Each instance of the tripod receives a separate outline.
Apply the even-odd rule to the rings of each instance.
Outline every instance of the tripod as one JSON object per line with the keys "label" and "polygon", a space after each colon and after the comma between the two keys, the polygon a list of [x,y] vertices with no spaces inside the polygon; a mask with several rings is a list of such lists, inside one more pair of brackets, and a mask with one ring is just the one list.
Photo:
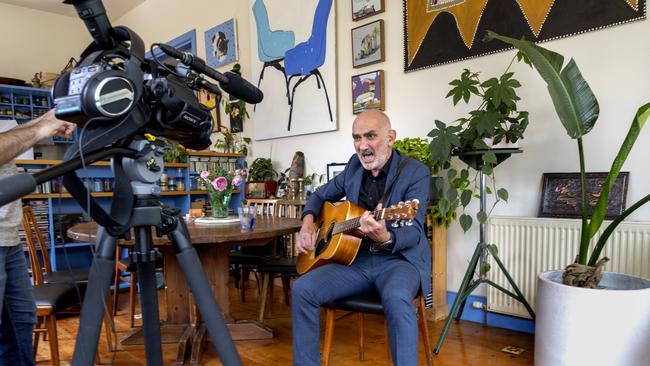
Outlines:
{"label": "tripod", "polygon": [[[437,344],[434,350],[434,354],[438,354],[448,332],[453,318],[460,320],[468,297],[480,284],[484,283],[492,286],[523,304],[532,318],[535,319],[535,315],[532,309],[500,259],[496,250],[485,242],[485,223],[479,223],[479,240],[464,276],[460,287],[444,326]],[[482,155],[484,151],[478,150],[474,150],[459,154],[459,158],[479,172],[480,210],[485,212],[486,208],[486,177],[482,170]],[[515,292],[514,293],[495,283],[487,278],[488,258],[491,255],[503,273]],[[512,153],[521,153],[521,149],[493,149],[494,152],[497,157],[497,165],[509,157]],[[479,279],[473,280],[473,276],[479,266]],[[484,308],[484,324],[487,323],[486,318],[487,314]]]}
{"label": "tripod", "polygon": [[[221,310],[215,299],[196,252],[191,243],[185,223],[176,208],[162,207],[160,201],[160,189],[155,183],[163,172],[162,151],[151,142],[144,140],[136,140],[130,144],[130,156],[118,154],[113,158],[113,171],[119,171],[123,168],[130,182],[119,182],[116,175],[116,191],[119,184],[130,184],[133,194],[133,208],[127,223],[118,228],[111,228],[112,233],[100,226],[97,233],[97,241],[94,258],[90,270],[88,285],[81,312],[79,328],[72,363],[74,365],[93,365],[101,328],[101,323],[105,308],[105,303],[115,266],[115,256],[118,237],[129,238],[131,227],[135,233],[135,245],[129,256],[137,267],[147,365],[163,365],[158,305],[155,276],[155,262],[161,256],[152,243],[152,227],[156,228],[157,236],[166,235],[170,240],[181,268],[193,294],[213,344],[224,365],[241,365],[241,361],[224,321]],[[116,230],[122,234],[116,235]]]}

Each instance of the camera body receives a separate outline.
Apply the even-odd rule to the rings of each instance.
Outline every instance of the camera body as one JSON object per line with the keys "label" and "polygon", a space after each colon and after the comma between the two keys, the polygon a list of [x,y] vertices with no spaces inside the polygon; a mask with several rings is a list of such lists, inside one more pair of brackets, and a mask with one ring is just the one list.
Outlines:
{"label": "camera body", "polygon": [[143,42],[139,36],[127,27],[111,27],[100,0],[71,0],[80,16],[89,28],[94,40],[81,55],[81,61],[73,70],[60,76],[51,89],[57,118],[77,123],[89,131],[83,138],[90,141],[84,150],[90,151],[105,147],[118,140],[138,134],[149,133],[176,141],[188,148],[200,150],[211,145],[210,136],[214,123],[208,109],[200,104],[192,89],[197,84],[190,75],[182,75],[152,60],[145,59]]}

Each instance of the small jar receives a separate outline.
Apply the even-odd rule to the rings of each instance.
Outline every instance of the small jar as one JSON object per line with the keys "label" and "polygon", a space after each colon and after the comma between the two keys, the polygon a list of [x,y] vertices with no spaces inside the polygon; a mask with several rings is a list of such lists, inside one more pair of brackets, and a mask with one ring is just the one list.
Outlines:
{"label": "small jar", "polygon": [[110,178],[105,178],[103,182],[103,186],[104,192],[112,192],[112,182]]}
{"label": "small jar", "polygon": [[184,183],[180,178],[176,183],[176,190],[179,191],[185,191],[185,188]]}
{"label": "small jar", "polygon": [[171,191],[175,191],[176,189],[176,179],[174,177],[170,177],[168,181],[168,190]]}
{"label": "small jar", "polygon": [[98,178],[93,180],[92,189],[93,192],[103,192],[103,183],[101,179]]}

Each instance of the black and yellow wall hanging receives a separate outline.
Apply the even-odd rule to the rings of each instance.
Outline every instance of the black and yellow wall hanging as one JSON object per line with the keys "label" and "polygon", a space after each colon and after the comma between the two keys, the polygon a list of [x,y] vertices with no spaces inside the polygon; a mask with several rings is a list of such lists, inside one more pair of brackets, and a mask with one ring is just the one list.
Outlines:
{"label": "black and yellow wall hanging", "polygon": [[646,0],[404,0],[404,59],[406,72],[439,65],[496,52],[507,49],[504,44],[496,41],[486,43],[481,40],[489,29],[500,34],[537,41],[543,41],[573,35],[645,18]]}

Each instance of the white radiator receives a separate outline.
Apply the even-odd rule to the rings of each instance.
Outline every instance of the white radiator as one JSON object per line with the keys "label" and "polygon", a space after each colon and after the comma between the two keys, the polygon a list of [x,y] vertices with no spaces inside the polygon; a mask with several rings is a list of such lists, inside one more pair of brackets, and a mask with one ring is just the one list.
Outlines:
{"label": "white radiator", "polygon": [[[527,217],[491,217],[487,225],[487,243],[497,245],[500,259],[532,307],[535,308],[535,299],[537,288],[537,274],[550,270],[561,270],[574,260],[579,250],[580,230],[580,219],[531,218]],[[629,274],[650,279],[650,223],[642,222],[625,222],[620,224],[607,243],[601,255],[611,259],[605,266],[605,271]],[[488,285],[487,300],[488,311],[530,318],[525,308],[522,304]],[[495,261],[490,260],[491,268],[488,274],[489,279],[509,290],[514,292]],[[591,244],[591,249],[607,223],[605,222]]]}

